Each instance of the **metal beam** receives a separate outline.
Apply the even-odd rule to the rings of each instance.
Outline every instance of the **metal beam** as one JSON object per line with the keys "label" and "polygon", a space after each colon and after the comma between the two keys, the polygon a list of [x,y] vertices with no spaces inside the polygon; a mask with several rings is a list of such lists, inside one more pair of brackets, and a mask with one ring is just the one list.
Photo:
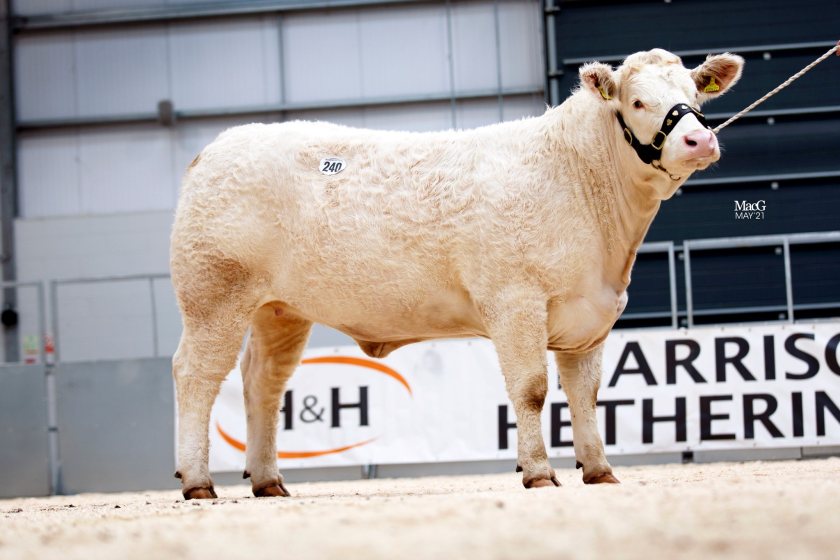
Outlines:
{"label": "metal beam", "polygon": [[[280,103],[255,106],[237,107],[203,110],[183,110],[174,112],[175,121],[279,114],[291,111],[308,111],[350,108],[364,108],[455,100],[460,101],[498,98],[499,92],[497,88],[464,91],[453,94],[449,92],[419,95],[364,98],[314,102]],[[151,124],[158,123],[158,113],[150,113],[118,115],[103,117],[87,117],[55,119],[41,119],[20,121],[17,126],[19,130],[36,130],[135,124]],[[542,94],[542,88],[520,88],[504,88],[501,93],[505,97],[512,96]]]}
{"label": "metal beam", "polygon": [[122,8],[47,14],[39,14],[28,16],[18,16],[13,18],[13,30],[17,33],[45,31],[73,30],[83,28],[159,24],[173,22],[218,18],[249,17],[288,12],[343,9],[364,6],[382,6],[406,4],[435,3],[430,0],[263,0],[229,1],[209,1],[191,4],[154,7]]}
{"label": "metal beam", "polygon": [[[780,52],[789,51],[806,50],[827,49],[836,44],[831,41],[816,41],[814,42],[805,42],[774,44],[742,46],[712,47],[705,49],[677,50],[672,53],[681,57],[704,56],[710,53],[722,52],[747,53]],[[631,53],[616,54],[563,59],[563,65],[578,65],[595,60],[602,61],[622,61]]]}
{"label": "metal beam", "polygon": [[[17,214],[16,158],[15,151],[15,119],[11,29],[9,16],[11,12],[10,0],[0,0],[0,78],[0,239],[0,258],[2,262],[2,279],[6,282],[14,281],[16,277],[16,267],[14,249],[14,220]],[[9,327],[2,327],[4,332],[4,354],[6,362],[17,362],[19,358],[19,329],[17,325]],[[15,309],[17,302],[17,289],[9,287],[4,289],[3,308]]]}

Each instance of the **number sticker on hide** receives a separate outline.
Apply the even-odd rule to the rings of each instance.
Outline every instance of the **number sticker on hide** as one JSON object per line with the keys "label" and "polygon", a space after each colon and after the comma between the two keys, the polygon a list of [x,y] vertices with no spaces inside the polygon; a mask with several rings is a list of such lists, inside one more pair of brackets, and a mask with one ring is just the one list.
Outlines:
{"label": "number sticker on hide", "polygon": [[334,175],[340,173],[347,166],[343,159],[335,157],[330,157],[328,158],[324,158],[320,161],[319,168],[320,172],[325,175]]}

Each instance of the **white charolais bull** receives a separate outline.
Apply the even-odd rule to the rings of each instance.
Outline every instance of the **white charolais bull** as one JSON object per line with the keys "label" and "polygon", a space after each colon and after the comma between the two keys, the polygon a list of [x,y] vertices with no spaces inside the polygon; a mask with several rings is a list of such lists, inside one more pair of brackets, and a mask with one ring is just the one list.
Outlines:
{"label": "white charolais bull", "polygon": [[287,496],[276,461],[275,435],[280,397],[299,360],[314,321],[351,335],[368,355],[382,357],[402,345],[427,339],[482,336],[494,342],[518,424],[518,462],[526,488],[558,485],[541,436],[540,415],[547,389],[546,348],[554,351],[572,414],[575,454],[586,483],[617,482],[606,459],[595,416],[602,343],[626,305],[630,273],[638,249],[658,209],[692,173],[718,160],[720,153],[715,135],[705,126],[698,105],[727,91],[739,78],[744,60],[729,54],[711,56],[693,71],[685,68],[677,56],[659,49],[630,55],[618,69],[596,62],[580,68],[581,87],[562,104],[537,117],[470,130],[429,133],[383,132],[312,122],[241,126],[226,131],[200,153],[186,172],[172,234],[171,259],[172,279],[183,317],[183,335],[173,361],[178,403],[178,472],[186,499],[215,497],[208,466],[208,426],[211,407],[224,378],[234,365],[243,335],[252,328],[242,367],[247,415],[246,471],[256,496]]}

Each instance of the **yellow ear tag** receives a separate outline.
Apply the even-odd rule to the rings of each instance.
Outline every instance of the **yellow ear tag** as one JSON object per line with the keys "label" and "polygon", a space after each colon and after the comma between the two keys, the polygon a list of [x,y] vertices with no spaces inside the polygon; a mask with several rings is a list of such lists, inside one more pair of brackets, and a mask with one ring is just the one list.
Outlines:
{"label": "yellow ear tag", "polygon": [[604,100],[611,100],[612,98],[606,91],[602,85],[601,87],[597,88],[601,95]]}
{"label": "yellow ear tag", "polygon": [[715,83],[715,78],[714,76],[710,76],[710,80],[708,84],[705,86],[704,91],[706,93],[710,93],[715,92],[720,90],[720,86]]}

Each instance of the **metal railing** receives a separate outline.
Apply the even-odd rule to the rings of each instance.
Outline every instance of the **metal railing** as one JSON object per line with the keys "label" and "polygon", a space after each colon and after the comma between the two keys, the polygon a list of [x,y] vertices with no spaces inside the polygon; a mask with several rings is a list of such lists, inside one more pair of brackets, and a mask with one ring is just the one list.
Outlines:
{"label": "metal railing", "polygon": [[705,250],[750,248],[772,246],[781,246],[783,250],[787,317],[786,321],[792,323],[794,319],[793,285],[790,249],[791,245],[805,244],[840,243],[840,230],[829,232],[805,233],[706,239],[690,240],[684,240],[682,247],[684,261],[687,327],[693,327],[695,313],[692,280],[691,252]]}
{"label": "metal railing", "polygon": [[54,360],[58,361],[60,357],[59,301],[58,294],[59,287],[69,285],[75,285],[137,281],[144,281],[148,283],[150,302],[151,325],[153,357],[159,357],[158,312],[155,291],[155,280],[170,279],[170,275],[166,273],[146,274],[89,278],[84,278],[53,280],[49,282],[49,287],[52,335],[54,343]]}

